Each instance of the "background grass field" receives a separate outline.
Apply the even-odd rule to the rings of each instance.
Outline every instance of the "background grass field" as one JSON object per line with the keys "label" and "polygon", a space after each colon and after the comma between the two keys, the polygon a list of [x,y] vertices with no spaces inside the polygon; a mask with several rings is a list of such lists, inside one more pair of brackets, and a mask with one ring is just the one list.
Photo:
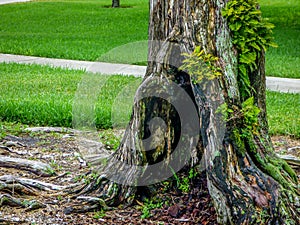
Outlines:
{"label": "background grass field", "polygon": [[275,41],[278,45],[278,48],[270,48],[267,52],[266,57],[267,61],[266,66],[266,74],[270,76],[296,78],[300,78],[300,10],[300,0],[260,0],[261,4],[261,9],[264,17],[268,18],[275,26],[274,33]]}
{"label": "background grass field", "polygon": [[[71,127],[74,117],[74,103],[76,107],[83,107],[80,117],[83,121],[86,115],[88,121],[94,122],[97,128],[125,127],[128,121],[131,111],[133,100],[130,96],[134,94],[137,86],[141,81],[142,78],[118,76],[106,76],[102,75],[88,74],[83,71],[73,70],[68,70],[37,65],[3,64],[0,64],[0,121],[18,122],[29,125],[60,126]],[[285,94],[273,92],[267,92],[267,105],[269,120],[271,134],[282,134],[289,135],[300,138],[300,94]],[[80,85],[88,84],[87,88],[88,92],[79,92],[84,89]],[[78,93],[80,98],[83,96],[88,96],[82,101],[75,98]],[[99,95],[93,100],[92,94],[99,91]],[[99,83],[93,83],[95,79]],[[127,92],[131,89],[131,93]]]}
{"label": "background grass field", "polygon": [[111,4],[111,1],[105,0],[89,0],[85,1],[71,0],[41,0],[24,3],[3,5],[0,6],[0,52],[5,53],[40,56],[55,58],[63,58],[94,61],[108,51],[119,46],[129,43],[142,40],[147,40],[148,14],[148,0],[122,0],[121,4],[127,7],[118,9],[106,7]]}
{"label": "background grass field", "polygon": [[[107,0],[36,0],[27,3],[0,5],[0,52],[5,53],[85,60],[133,63],[139,64],[145,62],[147,50],[148,0],[121,0],[122,9],[113,9],[108,7],[111,2]],[[74,103],[79,86],[87,75],[84,71],[67,70],[45,66],[8,64],[2,63],[0,67],[0,125],[3,121],[18,122],[31,125],[65,126],[70,127],[74,121]],[[276,25],[274,32],[275,38],[279,48],[268,50],[266,67],[267,75],[300,78],[300,66],[299,55],[300,38],[299,19],[300,5],[297,0],[261,0],[263,15]],[[127,87],[139,82],[140,78],[117,76],[94,75],[102,85],[99,95],[95,102],[95,117],[93,122],[99,128],[108,128],[114,126],[125,126],[130,114],[131,100],[127,98],[123,105],[117,105],[116,102]],[[300,94],[287,94],[267,92],[267,107],[271,134],[284,134],[300,138]]]}
{"label": "background grass field", "polygon": [[[139,79],[132,76],[107,76],[99,74],[88,74],[83,71],[75,70],[68,70],[57,68],[52,68],[47,66],[12,64],[1,64],[0,65],[0,121],[19,122],[25,124],[43,126],[57,126],[72,127],[74,108],[86,101],[82,112],[88,115],[82,115],[81,120],[88,119],[90,123],[94,123],[99,128],[109,128],[113,126],[117,126],[124,125],[124,121],[128,121],[132,104],[132,100],[127,106],[121,105],[119,111],[122,112],[117,119],[112,120],[111,113],[112,107],[115,106],[115,101],[122,90],[129,84]],[[79,91],[78,87],[88,80],[90,76],[99,83],[88,83],[88,92],[80,96],[84,99],[75,99],[75,95]],[[91,97],[94,90],[99,91],[97,98],[93,103]],[[95,111],[96,118],[92,118],[90,114]],[[87,109],[87,107],[92,106],[92,110]],[[119,124],[113,124],[114,121]],[[74,104],[79,103],[75,107]]]}
{"label": "background grass field", "polygon": [[[139,64],[146,60],[147,51],[148,9],[148,0],[121,0],[122,8],[118,9],[108,8],[112,1],[106,0],[34,0],[28,3],[0,5],[0,52],[5,53],[40,56],[55,58],[61,58],[96,61],[95,60]],[[274,31],[275,39],[279,47],[275,49],[269,49],[267,56],[266,71],[269,76],[300,78],[300,61],[299,57],[300,47],[300,7],[299,0],[260,0],[263,16],[268,18],[276,26]],[[137,44],[131,44],[139,41],[145,41]]]}

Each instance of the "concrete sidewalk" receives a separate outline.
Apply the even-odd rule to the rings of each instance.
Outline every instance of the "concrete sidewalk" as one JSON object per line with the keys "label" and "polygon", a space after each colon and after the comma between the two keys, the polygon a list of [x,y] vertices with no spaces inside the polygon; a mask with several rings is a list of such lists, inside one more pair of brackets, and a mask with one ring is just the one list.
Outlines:
{"label": "concrete sidewalk", "polygon": [[22,2],[27,2],[31,0],[0,0],[0,5],[5,4],[15,3]]}
{"label": "concrete sidewalk", "polygon": [[300,79],[283,78],[273,77],[266,77],[266,85],[268,90],[276,91],[280,92],[289,93],[300,93]]}
{"label": "concrete sidewalk", "polygon": [[[38,57],[17,55],[5,54],[0,54],[0,63],[3,62],[9,63],[14,62],[14,63],[31,64],[49,65],[49,66],[83,70],[94,73],[111,74],[109,75],[118,74],[129,75],[133,75],[137,77],[143,77],[146,71],[146,66],[140,66],[124,64],[116,64],[99,62],[83,61],[75,60],[57,59]],[[294,79],[271,77],[267,77],[266,81],[267,89],[269,90],[282,92],[289,93],[300,93],[300,79]]]}
{"label": "concrete sidewalk", "polygon": [[144,76],[146,70],[146,66],[140,66],[124,64],[116,64],[99,62],[85,61],[74,60],[60,59],[47,58],[41,57],[25,56],[21,55],[1,54],[0,52],[0,63],[3,62],[9,63],[12,62],[26,64],[34,64],[47,65],[51,66],[58,67],[73,69],[83,70],[94,73],[99,73],[111,75],[117,74],[128,75],[133,75],[137,77]]}

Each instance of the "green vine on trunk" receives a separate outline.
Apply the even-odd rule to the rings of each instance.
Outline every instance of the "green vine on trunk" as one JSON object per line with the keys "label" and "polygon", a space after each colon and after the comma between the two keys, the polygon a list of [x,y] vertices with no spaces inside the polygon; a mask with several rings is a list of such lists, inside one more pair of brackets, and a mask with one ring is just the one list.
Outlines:
{"label": "green vine on trunk", "polygon": [[216,113],[221,113],[223,117],[223,120],[230,124],[233,129],[232,132],[232,138],[236,143],[239,150],[242,155],[245,153],[245,140],[252,138],[252,135],[258,134],[259,125],[258,120],[258,116],[261,110],[256,106],[254,101],[254,97],[250,97],[243,102],[240,106],[234,105],[228,106],[228,104],[224,103],[218,107]]}
{"label": "green vine on trunk", "polygon": [[222,75],[221,70],[216,64],[218,58],[208,53],[207,55],[205,52],[200,46],[197,46],[191,54],[184,53],[185,58],[183,61],[183,65],[178,69],[185,71],[186,71],[190,74],[191,80],[194,84],[199,83],[205,78],[209,80],[211,80],[217,77]]}
{"label": "green vine on trunk", "polygon": [[230,124],[229,126],[233,128],[231,138],[237,146],[238,153],[244,156],[247,146],[255,159],[262,170],[268,174],[282,185],[286,190],[290,190],[295,191],[298,183],[298,179],[296,174],[287,163],[287,162],[279,158],[274,154],[266,155],[264,158],[258,150],[257,146],[254,142],[255,138],[263,145],[258,131],[259,127],[258,116],[261,110],[254,104],[254,97],[250,97],[241,104],[241,108],[235,105],[229,106],[225,103],[219,106],[217,112],[222,114],[224,120]]}
{"label": "green vine on trunk", "polygon": [[272,29],[274,28],[274,25],[270,23],[265,19],[262,18],[259,8],[258,0],[247,0],[243,1],[239,0],[232,0],[227,3],[225,8],[223,9],[222,14],[227,20],[231,31],[232,39],[233,44],[237,50],[238,54],[238,83],[242,98],[245,99],[251,96],[251,87],[249,75],[258,69],[257,62],[260,57],[262,51],[266,51],[268,47],[278,47],[273,41]]}
{"label": "green vine on trunk", "polygon": [[275,155],[270,155],[266,157],[262,157],[258,151],[256,145],[253,141],[255,136],[259,138],[257,131],[259,128],[258,120],[259,108],[254,103],[254,99],[251,93],[253,91],[250,81],[250,77],[258,68],[257,64],[262,53],[269,47],[277,47],[273,40],[272,30],[275,26],[262,18],[259,8],[258,0],[230,0],[221,13],[227,20],[231,31],[232,41],[237,51],[238,56],[238,82],[242,103],[241,107],[233,105],[229,106],[225,103],[218,108],[223,114],[225,120],[231,123],[234,128],[232,139],[236,141],[241,154],[244,154],[246,147],[246,142],[255,159],[261,167],[261,169],[272,177],[282,185],[287,190],[291,190],[294,192],[297,187],[298,182],[296,174],[286,162]]}
{"label": "green vine on trunk", "polygon": [[228,106],[228,104],[224,103],[218,107],[217,111],[215,112],[220,113],[223,115],[223,119],[227,122],[233,121],[233,125],[237,126],[237,120],[241,125],[237,127],[241,127],[245,131],[240,134],[246,136],[247,136],[247,133],[256,134],[257,134],[257,130],[259,126],[258,121],[258,116],[260,112],[260,109],[256,106],[254,101],[254,97],[251,97],[242,102],[241,107],[240,107],[236,105]]}

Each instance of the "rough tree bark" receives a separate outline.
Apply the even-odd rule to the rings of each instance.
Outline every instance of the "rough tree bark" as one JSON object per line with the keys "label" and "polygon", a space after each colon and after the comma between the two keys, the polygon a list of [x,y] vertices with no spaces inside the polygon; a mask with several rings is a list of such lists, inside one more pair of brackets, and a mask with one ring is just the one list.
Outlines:
{"label": "rough tree bark", "polygon": [[119,8],[120,6],[120,1],[118,0],[112,0],[112,7],[115,8]]}
{"label": "rough tree bark", "polygon": [[[107,161],[99,166],[100,175],[98,179],[82,189],[77,190],[78,196],[93,193],[99,196],[109,205],[132,201],[139,185],[151,185],[177,171],[185,164],[193,166],[198,165],[203,156],[206,164],[208,186],[221,224],[300,224],[298,179],[286,163],[276,157],[269,137],[266,113],[265,87],[264,50],[261,51],[256,61],[257,68],[248,73],[252,92],[246,97],[241,94],[238,70],[238,52],[233,43],[227,20],[222,15],[222,10],[228,1],[224,0],[150,0],[149,48],[149,59],[147,71],[143,81],[137,92],[134,104],[132,117],[119,148]],[[184,53],[191,54],[197,46],[207,54],[217,57],[216,65],[220,70],[222,75],[212,79],[192,80],[192,73],[180,69],[184,59]],[[244,105],[253,97],[254,105],[250,105],[250,110],[256,106],[259,110],[257,124],[251,124],[250,133],[245,133],[245,128],[249,126]],[[230,110],[228,119],[222,121],[217,111],[224,102]],[[183,111],[181,107],[190,107]],[[181,94],[179,89],[184,90]]]}

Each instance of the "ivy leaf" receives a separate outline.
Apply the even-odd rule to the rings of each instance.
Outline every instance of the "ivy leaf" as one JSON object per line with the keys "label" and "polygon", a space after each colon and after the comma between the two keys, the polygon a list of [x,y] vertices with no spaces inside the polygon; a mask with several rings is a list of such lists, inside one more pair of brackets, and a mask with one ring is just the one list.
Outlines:
{"label": "ivy leaf", "polygon": [[255,27],[257,27],[255,26],[259,24],[259,21],[257,20],[253,20],[253,19],[249,21],[249,25]]}
{"label": "ivy leaf", "polygon": [[268,45],[272,47],[277,48],[279,46],[277,44],[273,42],[269,42]]}
{"label": "ivy leaf", "polygon": [[259,51],[262,49],[255,43],[257,42],[251,42],[250,45],[251,46],[257,50]]}
{"label": "ivy leaf", "polygon": [[250,28],[246,28],[245,30],[246,32],[251,34],[255,34],[254,30]]}
{"label": "ivy leaf", "polygon": [[258,6],[258,0],[241,1],[237,0],[231,0],[227,2],[227,3],[225,8],[222,13],[225,18],[227,19],[230,30],[231,30],[232,42],[238,53],[238,74],[239,78],[238,80],[241,96],[246,97],[251,95],[250,91],[251,89],[250,81],[249,77],[254,70],[257,69],[256,60],[262,51],[262,50],[266,51],[267,47],[278,47],[273,41],[272,29],[274,28],[274,25],[270,23],[265,19],[261,18],[261,12]]}
{"label": "ivy leaf", "polygon": [[[241,81],[242,85],[243,88],[242,88],[247,95],[251,95],[250,90],[251,86],[250,81],[248,76],[244,76],[246,77],[241,77],[240,83]],[[244,94],[243,96],[245,96]]]}
{"label": "ivy leaf", "polygon": [[247,70],[245,66],[246,65],[240,64],[239,67],[239,69],[241,73],[243,76],[247,76]]}
{"label": "ivy leaf", "polygon": [[194,50],[194,53],[200,53],[201,49],[200,46],[196,46]]}
{"label": "ivy leaf", "polygon": [[261,15],[261,11],[256,10],[254,11],[249,12],[249,14],[254,15]]}
{"label": "ivy leaf", "polygon": [[253,96],[247,99],[242,103],[242,107],[243,111],[245,111],[252,106],[253,106],[254,102],[254,100]]}
{"label": "ivy leaf", "polygon": [[264,27],[271,30],[272,29],[276,26],[275,25],[271,23],[264,21],[263,26],[264,24]]}
{"label": "ivy leaf", "polygon": [[241,63],[252,64],[250,63],[255,62],[256,58],[256,56],[257,56],[255,52],[248,52],[250,53],[242,54],[241,54],[239,59]]}
{"label": "ivy leaf", "polygon": [[230,24],[229,27],[232,31],[237,31],[241,28],[242,24],[239,22],[235,22],[237,23]]}
{"label": "ivy leaf", "polygon": [[227,16],[231,16],[233,14],[234,10],[233,8],[229,8],[229,10],[227,12]]}

